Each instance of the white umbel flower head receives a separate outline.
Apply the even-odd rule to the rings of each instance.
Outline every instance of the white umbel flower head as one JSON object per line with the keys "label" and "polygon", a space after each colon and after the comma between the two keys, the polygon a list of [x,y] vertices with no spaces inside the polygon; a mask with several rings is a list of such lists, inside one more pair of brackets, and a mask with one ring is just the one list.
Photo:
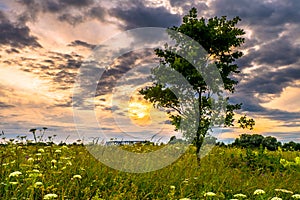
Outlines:
{"label": "white umbel flower head", "polygon": [[256,189],[258,190],[255,190],[253,194],[256,195],[260,195],[265,194],[265,191],[261,189]]}
{"label": "white umbel flower head", "polygon": [[82,179],[82,176],[80,175],[75,175],[74,174],[73,179]]}
{"label": "white umbel flower head", "polygon": [[300,194],[295,194],[291,196],[293,197],[292,198],[296,199],[300,199]]}
{"label": "white umbel flower head", "polygon": [[270,200],[281,200],[283,199],[278,197],[274,197]]}
{"label": "white umbel flower head", "polygon": [[17,177],[22,174],[20,171],[16,171],[11,173],[10,172],[9,177]]}
{"label": "white umbel flower head", "polygon": [[49,200],[57,198],[59,196],[56,194],[46,194],[43,199],[45,200]]}
{"label": "white umbel flower head", "polygon": [[216,196],[217,195],[213,192],[207,192],[203,195],[205,196],[212,197],[212,196]]}
{"label": "white umbel flower head", "polygon": [[234,197],[237,198],[247,198],[247,196],[243,194],[239,193],[240,194],[235,194]]}

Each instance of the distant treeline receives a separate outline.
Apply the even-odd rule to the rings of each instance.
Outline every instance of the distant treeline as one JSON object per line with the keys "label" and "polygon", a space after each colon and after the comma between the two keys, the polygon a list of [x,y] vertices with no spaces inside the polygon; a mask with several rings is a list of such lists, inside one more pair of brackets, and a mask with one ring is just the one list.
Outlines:
{"label": "distant treeline", "polygon": [[261,135],[257,134],[243,134],[238,138],[236,138],[234,142],[231,144],[226,145],[222,142],[217,142],[216,145],[221,146],[235,147],[248,148],[259,148],[261,147],[266,148],[271,151],[276,151],[279,147],[283,150],[288,151],[300,151],[300,143],[297,143],[292,141],[283,144],[274,137],[270,136],[265,137]]}

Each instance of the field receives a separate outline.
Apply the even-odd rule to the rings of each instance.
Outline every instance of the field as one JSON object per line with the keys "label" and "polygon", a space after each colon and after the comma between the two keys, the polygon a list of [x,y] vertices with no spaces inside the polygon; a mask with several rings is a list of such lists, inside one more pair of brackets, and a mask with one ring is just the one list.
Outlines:
{"label": "field", "polygon": [[[222,147],[216,147],[205,157],[200,161],[202,166],[198,167],[194,153],[195,149],[193,146],[176,162],[163,169],[148,173],[136,174],[121,172],[107,167],[94,158],[83,145],[27,145],[11,143],[0,146],[0,199],[90,199],[94,200],[105,199],[222,199],[277,199],[273,197],[285,199],[300,199],[300,151],[283,152],[279,150],[274,152],[263,149],[256,150]],[[160,148],[160,146],[150,145],[136,145],[124,147],[131,151],[138,151],[142,152]]]}

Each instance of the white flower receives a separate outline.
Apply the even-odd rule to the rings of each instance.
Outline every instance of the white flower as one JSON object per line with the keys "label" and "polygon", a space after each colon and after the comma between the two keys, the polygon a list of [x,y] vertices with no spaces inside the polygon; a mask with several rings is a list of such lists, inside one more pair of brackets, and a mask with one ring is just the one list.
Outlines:
{"label": "white flower", "polygon": [[55,150],[55,153],[61,153],[61,151],[62,150],[59,149]]}
{"label": "white flower", "polygon": [[54,194],[46,194],[43,199],[46,200],[53,199],[58,197],[58,195]]}
{"label": "white flower", "polygon": [[295,194],[291,196],[293,197],[292,198],[296,199],[300,199],[300,194]]}
{"label": "white flower", "polygon": [[73,178],[76,179],[82,179],[82,176],[80,175],[74,175]]}
{"label": "white flower", "polygon": [[247,196],[243,194],[235,194],[234,197],[237,198],[247,198]]}
{"label": "white flower", "polygon": [[51,161],[52,164],[56,164],[58,162],[54,159],[52,160]]}
{"label": "white flower", "polygon": [[45,152],[44,149],[40,148],[41,149],[38,149],[39,154],[40,153],[44,153]]}
{"label": "white flower", "polygon": [[280,192],[291,194],[293,194],[293,192],[285,189],[275,189],[275,191]]}
{"label": "white flower", "polygon": [[205,196],[216,196],[216,194],[212,192],[208,192],[203,195]]}
{"label": "white flower", "polygon": [[176,187],[172,185],[171,184],[170,189],[175,190]]}
{"label": "white flower", "polygon": [[278,197],[274,197],[270,200],[281,200],[283,199]]}
{"label": "white flower", "polygon": [[17,171],[10,173],[9,177],[17,177],[22,174],[20,171]]}
{"label": "white flower", "polygon": [[67,151],[68,147],[64,145],[65,146],[60,147],[63,149],[66,149]]}
{"label": "white flower", "polygon": [[42,156],[42,154],[40,153],[36,153],[36,156]]}
{"label": "white flower", "polygon": [[43,186],[43,183],[41,182],[37,182],[33,185],[36,187]]}
{"label": "white flower", "polygon": [[253,194],[256,195],[266,194],[265,193],[265,191],[261,189],[256,189],[258,190],[255,190]]}
{"label": "white flower", "polygon": [[27,161],[31,163],[35,162],[34,161],[34,159],[32,158],[28,158],[28,160]]}

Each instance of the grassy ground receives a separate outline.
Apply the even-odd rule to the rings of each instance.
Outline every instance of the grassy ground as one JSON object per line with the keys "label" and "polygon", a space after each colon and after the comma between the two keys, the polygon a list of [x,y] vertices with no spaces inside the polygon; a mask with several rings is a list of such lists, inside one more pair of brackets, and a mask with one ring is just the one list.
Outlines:
{"label": "grassy ground", "polygon": [[[179,199],[183,198],[196,199],[244,199],[243,194],[248,199],[270,199],[277,196],[283,199],[295,199],[300,192],[300,158],[300,152],[284,152],[280,151],[272,152],[264,150],[250,150],[234,148],[216,147],[207,156],[202,159],[201,167],[198,167],[194,153],[195,149],[191,147],[178,161],[167,167],[157,171],[140,174],[132,174],[118,171],[105,166],[91,156],[84,146],[77,145],[63,146],[31,146],[12,144],[0,147],[0,199],[53,199],[91,199],[95,200],[100,199]],[[160,148],[156,146],[133,146],[125,148],[131,151],[147,151]],[[254,195],[256,189],[263,189],[266,194]]]}

